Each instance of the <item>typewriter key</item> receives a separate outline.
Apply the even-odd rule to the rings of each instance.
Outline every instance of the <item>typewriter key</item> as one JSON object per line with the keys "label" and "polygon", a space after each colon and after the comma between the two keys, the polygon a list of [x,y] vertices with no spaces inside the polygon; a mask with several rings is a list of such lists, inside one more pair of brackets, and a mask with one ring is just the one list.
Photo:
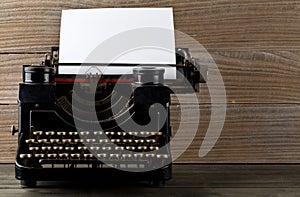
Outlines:
{"label": "typewriter key", "polygon": [[132,154],[122,154],[122,157],[127,158],[131,158],[132,156]]}
{"label": "typewriter key", "polygon": [[74,139],[74,142],[77,143],[83,143],[85,141],[82,139]]}
{"label": "typewriter key", "polygon": [[53,146],[53,150],[60,150],[58,151],[63,150],[63,146]]}
{"label": "typewriter key", "polygon": [[48,136],[56,135],[55,134],[55,132],[53,131],[48,131],[44,133]]}
{"label": "typewriter key", "polygon": [[88,131],[82,131],[81,130],[80,135],[85,136],[85,135],[89,135],[91,133]]}
{"label": "typewriter key", "polygon": [[111,147],[102,147],[102,150],[111,150]]}
{"label": "typewriter key", "polygon": [[87,159],[89,159],[93,158],[93,154],[84,154],[83,156]]}
{"label": "typewriter key", "polygon": [[150,150],[159,150],[159,147],[155,146],[150,146],[150,148],[149,146]]}
{"label": "typewriter key", "polygon": [[35,131],[34,130],[33,135],[40,136],[43,134],[43,131]]}
{"label": "typewriter key", "polygon": [[108,155],[105,153],[100,153],[102,154],[97,154],[97,157],[102,158],[104,158]]}
{"label": "typewriter key", "polygon": [[30,144],[35,142],[35,139],[28,139],[24,141],[28,144]]}
{"label": "typewriter key", "polygon": [[123,142],[126,143],[132,143],[134,141],[131,139],[123,139]]}
{"label": "typewriter key", "polygon": [[39,149],[39,147],[29,147],[29,150],[32,151],[38,151]]}
{"label": "typewriter key", "polygon": [[95,143],[96,141],[96,139],[86,139],[86,142],[89,143]]}
{"label": "typewriter key", "polygon": [[149,158],[150,157],[151,158],[155,157],[155,154],[151,153],[148,153],[144,155]]}
{"label": "typewriter key", "polygon": [[122,140],[118,139],[111,139],[111,142],[114,143],[118,143]]}
{"label": "typewriter key", "polygon": [[32,158],[32,154],[20,154],[20,158],[25,159],[27,159]]}
{"label": "typewriter key", "polygon": [[43,144],[47,142],[47,139],[40,139],[39,138],[38,143]]}
{"label": "typewriter key", "polygon": [[134,156],[136,158],[141,158],[145,155],[142,153],[135,153]]}
{"label": "typewriter key", "polygon": [[78,132],[69,132],[70,137],[71,136],[75,136],[78,135]]}
{"label": "typewriter key", "polygon": [[163,158],[167,159],[169,156],[166,154],[160,154],[156,155],[157,157],[158,158]]}
{"label": "typewriter key", "polygon": [[149,148],[146,146],[138,146],[138,150],[147,150]]}
{"label": "typewriter key", "polygon": [[61,136],[65,136],[66,134],[66,132],[62,131],[61,132],[57,132],[57,135]]}
{"label": "typewriter key", "polygon": [[108,143],[108,139],[99,139],[99,143]]}
{"label": "typewriter key", "polygon": [[117,135],[121,136],[125,136],[126,134],[126,132],[117,132]]}
{"label": "typewriter key", "polygon": [[68,147],[70,146],[66,147],[65,146],[65,150],[70,151],[74,151],[75,148],[73,147]]}
{"label": "typewriter key", "polygon": [[97,151],[100,150],[100,147],[91,147],[91,150]]}
{"label": "typewriter key", "polygon": [[87,150],[87,147],[85,146],[78,146],[78,150],[83,151]]}
{"label": "typewriter key", "polygon": [[126,146],[127,151],[128,150],[132,150],[131,151],[135,150],[135,147],[133,146]]}
{"label": "typewriter key", "polygon": [[72,142],[72,139],[62,139],[62,141],[64,144],[68,144]]}
{"label": "typewriter key", "polygon": [[50,139],[50,142],[53,143],[59,143],[60,141],[60,139]]}
{"label": "typewriter key", "polygon": [[156,141],[156,139],[146,139],[146,142],[151,143],[155,143]]}
{"label": "typewriter key", "polygon": [[50,146],[44,146],[40,148],[45,151],[49,151],[53,148]]}
{"label": "typewriter key", "polygon": [[104,133],[101,131],[94,131],[94,135],[102,135]]}
{"label": "typewriter key", "polygon": [[37,158],[44,158],[45,156],[45,154],[35,154],[34,156]]}
{"label": "typewriter key", "polygon": [[115,150],[124,150],[124,147],[118,146],[117,147],[116,145]]}

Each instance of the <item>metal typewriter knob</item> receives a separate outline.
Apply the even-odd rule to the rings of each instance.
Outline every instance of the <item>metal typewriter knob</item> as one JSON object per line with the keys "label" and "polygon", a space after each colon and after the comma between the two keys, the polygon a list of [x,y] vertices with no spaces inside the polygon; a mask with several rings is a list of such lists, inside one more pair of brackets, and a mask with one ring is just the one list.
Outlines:
{"label": "metal typewriter knob", "polygon": [[137,85],[154,85],[163,84],[164,82],[164,75],[165,69],[161,68],[158,68],[154,66],[144,66],[142,67],[134,68],[133,71],[134,84]]}
{"label": "metal typewriter knob", "polygon": [[24,71],[24,82],[27,83],[49,83],[53,82],[54,70],[54,68],[41,66],[25,66],[23,67]]}

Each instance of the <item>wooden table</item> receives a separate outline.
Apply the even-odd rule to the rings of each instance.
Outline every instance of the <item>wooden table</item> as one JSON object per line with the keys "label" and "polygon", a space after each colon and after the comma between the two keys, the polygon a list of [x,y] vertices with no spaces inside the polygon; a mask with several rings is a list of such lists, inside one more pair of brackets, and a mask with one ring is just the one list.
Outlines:
{"label": "wooden table", "polygon": [[174,165],[174,175],[172,180],[167,182],[165,187],[161,188],[150,188],[145,182],[137,183],[123,183],[117,181],[113,183],[106,183],[102,181],[95,183],[83,182],[38,182],[38,188],[22,189],[19,185],[19,181],[15,180],[14,175],[14,166],[11,164],[0,164],[0,196],[6,197],[10,196],[14,197],[23,196],[33,197],[38,196],[158,196],[249,196],[300,196],[300,165],[243,165],[227,165],[223,164],[215,165],[201,164],[195,165]]}

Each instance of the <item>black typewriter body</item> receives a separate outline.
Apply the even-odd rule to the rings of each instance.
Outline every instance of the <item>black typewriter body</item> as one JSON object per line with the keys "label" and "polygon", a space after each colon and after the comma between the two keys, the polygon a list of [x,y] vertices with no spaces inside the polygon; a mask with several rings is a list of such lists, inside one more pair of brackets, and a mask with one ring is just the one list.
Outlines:
{"label": "black typewriter body", "polygon": [[[19,110],[18,147],[16,156],[15,175],[24,187],[34,187],[37,181],[46,180],[79,180],[83,179],[96,180],[100,177],[110,179],[123,177],[132,180],[146,180],[155,186],[159,186],[172,177],[172,157],[169,144],[171,137],[170,114],[170,89],[165,83],[163,75],[165,71],[152,66],[141,66],[134,68],[133,74],[122,76],[88,75],[59,75],[57,71],[58,64],[58,48],[54,47],[43,64],[38,66],[23,65],[23,82],[19,84]],[[204,81],[193,59],[186,56],[188,49],[179,49],[186,52],[177,55],[177,68],[189,81],[196,91],[198,83]],[[115,89],[117,83],[119,88]]]}

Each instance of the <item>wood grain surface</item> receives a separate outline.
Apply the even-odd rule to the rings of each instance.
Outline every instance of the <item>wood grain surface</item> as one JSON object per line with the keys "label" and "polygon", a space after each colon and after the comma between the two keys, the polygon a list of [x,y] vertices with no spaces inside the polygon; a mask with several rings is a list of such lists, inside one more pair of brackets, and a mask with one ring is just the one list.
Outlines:
{"label": "wood grain surface", "polygon": [[0,167],[0,191],[2,196],[9,197],[37,197],[41,196],[46,197],[53,196],[57,197],[74,196],[108,196],[112,197],[119,196],[121,192],[123,196],[175,196],[173,197],[192,196],[227,197],[232,196],[238,197],[253,196],[257,197],[274,196],[287,197],[300,195],[300,169],[299,165],[190,165],[173,165],[173,179],[166,182],[165,186],[161,188],[152,188],[148,186],[146,182],[134,182],[126,180],[114,179],[114,181],[109,181],[102,177],[96,181],[88,180],[58,181],[38,181],[38,188],[30,188],[22,189],[18,181],[14,177],[14,166],[1,164]]}
{"label": "wood grain surface", "polygon": [[[36,0],[17,1],[13,0],[2,0],[0,6],[0,163],[13,162],[17,139],[9,135],[9,129],[12,124],[17,125],[17,105],[18,85],[22,80],[22,64],[39,64],[44,58],[44,54],[50,51],[51,46],[59,46],[60,17],[62,9],[92,8],[107,7],[174,7],[175,28],[179,31],[190,36],[205,47],[209,53],[201,50],[192,55],[200,56],[200,63],[208,67],[209,71],[209,86],[218,90],[217,71],[213,65],[214,61],[222,76],[226,90],[226,102],[224,103],[217,91],[214,100],[219,104],[227,104],[227,112],[225,124],[220,137],[215,146],[208,155],[202,158],[198,158],[198,152],[203,140],[210,120],[211,106],[211,97],[207,84],[201,85],[197,103],[193,101],[189,95],[185,95],[183,104],[192,107],[199,107],[201,112],[200,125],[196,136],[190,147],[176,162],[183,163],[223,163],[291,163],[300,162],[300,137],[299,132],[300,120],[300,0],[206,0],[201,1],[151,0],[122,0],[118,1],[108,0],[72,0],[67,2],[55,0],[50,1]],[[173,96],[172,103],[172,123],[175,133],[179,123],[180,106]],[[193,48],[194,44],[191,39],[185,40],[182,36],[176,35],[177,46],[187,46]],[[186,123],[187,130],[192,126]]]}

